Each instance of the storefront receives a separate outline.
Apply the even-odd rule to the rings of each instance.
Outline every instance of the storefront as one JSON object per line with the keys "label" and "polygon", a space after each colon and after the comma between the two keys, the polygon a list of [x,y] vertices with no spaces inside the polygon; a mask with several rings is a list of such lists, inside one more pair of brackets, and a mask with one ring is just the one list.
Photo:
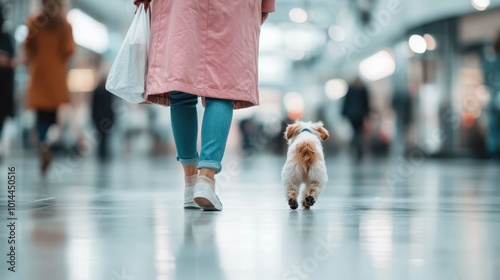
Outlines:
{"label": "storefront", "polygon": [[[413,118],[412,145],[425,148],[429,155],[446,156],[486,157],[486,140],[488,136],[488,115],[486,110],[490,100],[489,92],[484,82],[484,61],[494,57],[491,47],[491,43],[500,27],[500,10],[496,9],[478,14],[472,14],[454,18],[445,19],[414,28],[407,32],[404,44],[398,43],[398,47],[402,47],[407,57],[406,61],[399,59],[399,69],[407,70],[395,75],[395,88],[407,90],[413,102],[412,109]],[[397,85],[402,81],[407,81],[402,85]],[[396,94],[401,94],[400,90],[395,90]]]}

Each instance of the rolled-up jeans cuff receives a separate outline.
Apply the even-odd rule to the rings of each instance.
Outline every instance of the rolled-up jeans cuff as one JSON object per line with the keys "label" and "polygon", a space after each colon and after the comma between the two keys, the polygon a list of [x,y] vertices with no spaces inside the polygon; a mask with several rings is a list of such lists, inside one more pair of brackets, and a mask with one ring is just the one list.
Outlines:
{"label": "rolled-up jeans cuff", "polygon": [[203,160],[198,163],[197,168],[200,169],[204,168],[205,169],[211,169],[216,170],[216,174],[220,173],[222,166],[220,162],[207,160]]}
{"label": "rolled-up jeans cuff", "polygon": [[195,158],[187,159],[182,159],[178,157],[177,158],[178,161],[184,166],[190,166],[197,165],[199,161],[199,157],[197,155]]}

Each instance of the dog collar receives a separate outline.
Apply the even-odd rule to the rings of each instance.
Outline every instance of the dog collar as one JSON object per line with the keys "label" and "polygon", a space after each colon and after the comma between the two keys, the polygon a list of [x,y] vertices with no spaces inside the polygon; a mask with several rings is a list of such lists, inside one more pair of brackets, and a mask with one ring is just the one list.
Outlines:
{"label": "dog collar", "polygon": [[312,134],[315,134],[310,130],[311,129],[306,128],[302,129],[299,133],[299,134],[304,132],[308,132]]}

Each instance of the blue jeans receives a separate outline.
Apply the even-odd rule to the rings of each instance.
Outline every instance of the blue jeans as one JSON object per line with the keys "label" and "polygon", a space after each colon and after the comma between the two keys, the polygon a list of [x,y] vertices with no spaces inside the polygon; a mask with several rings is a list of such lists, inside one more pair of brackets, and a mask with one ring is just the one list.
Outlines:
{"label": "blue jeans", "polygon": [[198,96],[181,92],[171,92],[170,95],[172,128],[177,151],[177,158],[183,166],[188,166],[197,165],[198,169],[206,168],[216,170],[216,174],[220,172],[222,167],[221,162],[224,154],[233,114],[233,101],[206,97],[206,106],[203,118],[201,134],[201,151],[199,156],[197,150],[198,123],[197,110]]}

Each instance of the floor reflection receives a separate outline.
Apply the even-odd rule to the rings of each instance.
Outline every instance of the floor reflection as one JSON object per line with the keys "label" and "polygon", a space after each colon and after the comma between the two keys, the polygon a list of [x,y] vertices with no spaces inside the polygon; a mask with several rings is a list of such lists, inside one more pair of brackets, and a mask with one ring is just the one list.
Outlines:
{"label": "floor reflection", "polygon": [[[29,279],[39,279],[43,280],[58,279],[68,279],[67,267],[60,267],[66,262],[67,254],[68,237],[66,230],[66,224],[62,216],[59,208],[57,199],[53,196],[52,189],[47,181],[41,180],[37,184],[32,186],[33,190],[33,199],[28,204],[27,218],[31,221],[30,225],[29,239],[27,249],[27,253],[21,256],[29,267],[25,272],[29,272]],[[18,246],[19,249],[24,246]]]}
{"label": "floor reflection", "polygon": [[[386,172],[399,168],[390,162],[347,164],[342,158],[327,162],[330,180],[313,209],[291,211],[285,201],[279,174],[284,159],[279,157],[256,157],[246,171],[224,178],[230,183],[218,193],[226,208],[219,213],[182,209],[183,179],[176,161],[156,159],[152,161],[146,158],[128,162],[116,161],[102,167],[93,161],[85,161],[68,176],[60,180],[53,175],[42,181],[38,176],[36,157],[18,164],[24,175],[21,180],[18,208],[19,273],[12,275],[0,269],[0,279],[70,280],[175,279],[310,279],[455,279],[459,280],[500,279],[500,241],[497,237],[500,229],[500,199],[498,166],[482,162],[426,161],[392,189],[385,181]],[[5,220],[5,211],[1,211],[0,219]],[[0,194],[1,206],[6,198]]]}
{"label": "floor reflection", "polygon": [[194,210],[186,210],[184,217],[184,235],[181,246],[176,254],[175,261],[176,268],[175,279],[227,279],[223,270],[220,264],[219,251],[216,236],[216,228],[218,213],[211,213]]}

